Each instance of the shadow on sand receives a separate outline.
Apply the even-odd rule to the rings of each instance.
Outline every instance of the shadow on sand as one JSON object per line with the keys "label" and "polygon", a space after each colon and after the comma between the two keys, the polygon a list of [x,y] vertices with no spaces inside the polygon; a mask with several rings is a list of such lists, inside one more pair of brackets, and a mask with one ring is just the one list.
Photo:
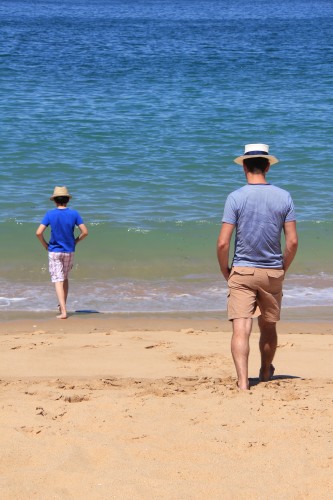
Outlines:
{"label": "shadow on sand", "polygon": [[97,310],[88,309],[84,309],[82,310],[75,310],[73,314],[98,314],[101,313]]}
{"label": "shadow on sand", "polygon": [[260,381],[259,377],[255,378],[249,378],[250,387],[253,387],[263,383],[268,383],[272,381],[284,380],[301,379],[302,379],[302,377],[290,375],[285,375],[281,374],[283,375],[273,375],[271,379],[268,381]]}

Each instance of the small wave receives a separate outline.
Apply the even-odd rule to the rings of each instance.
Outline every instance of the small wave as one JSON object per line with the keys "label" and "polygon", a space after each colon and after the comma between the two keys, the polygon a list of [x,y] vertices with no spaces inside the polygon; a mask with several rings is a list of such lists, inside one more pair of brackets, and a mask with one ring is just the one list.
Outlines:
{"label": "small wave", "polygon": [[133,232],[142,234],[146,234],[150,232],[151,231],[147,229],[137,228],[128,228],[127,231],[129,232]]}
{"label": "small wave", "polygon": [[298,219],[298,224],[307,224],[309,225],[314,224],[327,225],[332,224],[332,221],[328,220],[319,220],[313,219],[315,220],[303,219]]}
{"label": "small wave", "polygon": [[[220,277],[201,275],[194,275],[175,280],[129,280],[123,279],[71,281],[68,306],[70,310],[97,310],[101,312],[152,313],[189,311],[190,312],[225,311],[227,304],[227,285]],[[0,298],[0,310],[17,311],[55,311],[57,303],[54,288],[51,283],[16,283],[1,281],[3,294]],[[333,306],[333,276],[289,276],[284,285],[283,308]]]}
{"label": "small wave", "polygon": [[7,307],[19,302],[25,301],[27,299],[24,297],[10,297],[12,298],[6,297],[0,297],[0,307]]}

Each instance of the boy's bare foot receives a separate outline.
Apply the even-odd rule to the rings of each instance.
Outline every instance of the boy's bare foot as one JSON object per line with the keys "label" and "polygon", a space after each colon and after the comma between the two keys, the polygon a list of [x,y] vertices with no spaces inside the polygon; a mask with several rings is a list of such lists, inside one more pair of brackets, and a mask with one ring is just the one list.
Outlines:
{"label": "boy's bare foot", "polygon": [[62,313],[59,315],[57,315],[57,319],[67,319],[68,315],[67,317],[67,313]]}

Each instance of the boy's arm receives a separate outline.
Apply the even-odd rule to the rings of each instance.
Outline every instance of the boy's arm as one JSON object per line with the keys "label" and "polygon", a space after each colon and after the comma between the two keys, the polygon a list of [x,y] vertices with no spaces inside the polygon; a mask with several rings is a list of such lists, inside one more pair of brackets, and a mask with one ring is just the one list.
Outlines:
{"label": "boy's arm", "polygon": [[79,243],[81,241],[88,236],[88,230],[85,224],[80,224],[78,227],[80,231],[80,232],[79,236],[75,239],[75,244]]}
{"label": "boy's arm", "polygon": [[46,226],[42,224],[41,223],[36,232],[36,235],[39,240],[45,249],[48,250],[48,244],[44,238],[44,236],[43,234],[46,229],[47,226]]}
{"label": "boy's arm", "polygon": [[217,255],[221,271],[225,279],[228,280],[230,272],[229,263],[229,255],[230,243],[233,231],[236,225],[227,223],[223,223],[221,229],[218,239],[217,244]]}

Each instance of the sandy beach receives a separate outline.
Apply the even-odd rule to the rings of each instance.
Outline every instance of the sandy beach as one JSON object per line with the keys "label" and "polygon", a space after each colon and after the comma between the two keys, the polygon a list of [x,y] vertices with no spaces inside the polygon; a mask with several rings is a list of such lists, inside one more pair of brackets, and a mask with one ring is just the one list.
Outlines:
{"label": "sandy beach", "polygon": [[88,498],[93,499],[195,499],[274,498],[278,499],[331,498],[333,483],[333,383],[331,361],[333,350],[333,328],[331,322],[282,321],[279,326],[279,344],[275,362],[276,370],[274,379],[267,383],[259,383],[258,327],[254,327],[251,343],[250,367],[251,391],[243,392],[236,389],[234,369],[230,353],[230,323],[216,319],[149,317],[114,317],[97,314],[71,316],[67,321],[33,318],[0,322],[1,360],[0,370],[1,392],[1,465],[0,490],[2,499]]}

